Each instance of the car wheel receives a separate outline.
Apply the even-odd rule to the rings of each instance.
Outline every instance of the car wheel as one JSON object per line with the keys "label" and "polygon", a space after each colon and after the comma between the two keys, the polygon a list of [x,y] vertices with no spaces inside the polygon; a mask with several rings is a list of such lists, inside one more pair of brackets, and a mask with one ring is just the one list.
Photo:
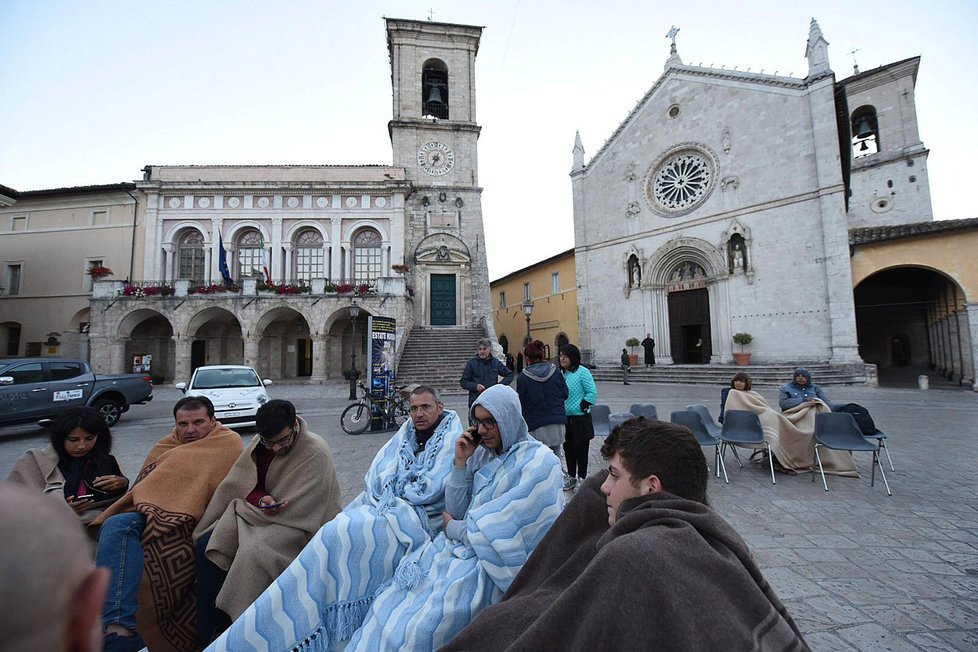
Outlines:
{"label": "car wheel", "polygon": [[107,425],[110,427],[114,426],[120,420],[122,412],[122,407],[117,401],[110,399],[102,399],[95,402],[92,407],[97,410]]}

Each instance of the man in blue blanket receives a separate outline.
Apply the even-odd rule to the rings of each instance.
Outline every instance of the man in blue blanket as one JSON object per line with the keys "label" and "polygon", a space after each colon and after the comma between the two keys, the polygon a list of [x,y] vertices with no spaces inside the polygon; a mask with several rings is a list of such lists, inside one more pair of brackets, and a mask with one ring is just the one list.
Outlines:
{"label": "man in blue blanket", "polygon": [[[463,434],[456,415],[448,410],[425,450],[436,456],[429,468],[402,468],[410,456],[412,438],[403,429],[380,452],[367,476],[367,490],[322,529],[281,577],[208,649],[240,651],[335,650],[365,650],[435,649],[460,631],[482,608],[497,602],[562,509],[562,479],[559,463],[546,446],[529,437],[516,392],[503,384],[488,389],[475,401],[470,415],[478,424]],[[423,506],[410,502],[421,492],[438,496]],[[397,470],[381,475],[377,471],[394,465]],[[412,394],[412,415],[419,398]],[[423,522],[416,514],[420,508],[426,516]],[[447,420],[455,422],[451,430],[445,428]]]}

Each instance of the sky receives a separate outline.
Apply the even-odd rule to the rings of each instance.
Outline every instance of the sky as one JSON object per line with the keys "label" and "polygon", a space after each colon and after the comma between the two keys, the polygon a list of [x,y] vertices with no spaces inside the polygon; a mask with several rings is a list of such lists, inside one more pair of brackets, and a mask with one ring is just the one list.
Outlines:
{"label": "sky", "polygon": [[669,53],[669,27],[678,26],[677,47],[684,63],[805,77],[805,48],[811,18],[816,18],[829,45],[829,62],[839,80],[852,75],[854,58],[862,71],[920,54],[916,96],[921,141],[931,150],[928,162],[934,215],[938,220],[978,217],[962,187],[970,187],[978,136],[971,113],[978,104],[978,84],[971,64],[978,61],[978,2],[971,0],[823,2],[662,0],[496,0],[492,1],[412,0],[173,0],[157,3],[116,0],[0,0],[0,184],[22,190],[114,183],[138,179],[145,164],[392,164],[387,124],[392,112],[390,73],[383,16],[485,26],[476,64],[477,121],[481,126],[479,169],[490,276],[495,279],[574,246],[570,172],[575,132],[579,131],[589,160],[660,76]]}

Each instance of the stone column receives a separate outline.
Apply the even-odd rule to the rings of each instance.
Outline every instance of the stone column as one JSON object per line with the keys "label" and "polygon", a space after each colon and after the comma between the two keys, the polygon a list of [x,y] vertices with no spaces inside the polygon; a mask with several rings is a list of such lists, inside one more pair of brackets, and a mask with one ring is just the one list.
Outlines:
{"label": "stone column", "polygon": [[978,392],[978,303],[969,303],[965,307],[967,318],[967,326],[970,342],[968,349],[971,368],[971,386],[972,390]]}
{"label": "stone column", "polygon": [[126,355],[126,345],[129,340],[127,337],[120,337],[112,341],[110,345],[111,347],[110,353],[112,373],[127,373],[131,372],[131,366],[127,364]]}
{"label": "stone column", "polygon": [[271,221],[272,253],[270,263],[270,273],[273,279],[277,282],[288,279],[283,276],[282,259],[282,234],[283,218],[279,217],[273,217]]}
{"label": "stone column", "polygon": [[286,242],[281,244],[284,252],[284,279],[287,283],[293,280],[292,261],[292,242]]}
{"label": "stone column", "polygon": [[334,283],[338,283],[342,277],[342,270],[341,266],[342,258],[342,229],[341,231],[342,220],[338,218],[331,219],[331,229],[329,245],[329,262],[330,266],[329,273],[330,278]]}
{"label": "stone column", "polygon": [[652,335],[656,342],[656,364],[674,364],[671,354],[671,340],[668,316],[668,294],[663,286],[653,290],[653,305],[654,317]]}
{"label": "stone column", "polygon": [[192,340],[189,336],[173,334],[170,339],[174,342],[175,360],[174,367],[174,379],[178,382],[189,382],[191,373],[191,348]]}
{"label": "stone column", "polygon": [[317,334],[312,337],[313,343],[313,352],[311,382],[322,383],[326,381],[329,355],[329,339],[327,334]]}
{"label": "stone column", "polygon": [[[159,280],[163,282],[167,281],[173,274],[173,258],[175,251],[175,247],[172,243],[167,243],[162,246],[163,252],[163,265],[161,278]],[[154,279],[145,279],[149,281]]]}
{"label": "stone column", "polygon": [[244,360],[243,364],[252,367],[262,375],[262,373],[258,368],[259,349],[260,337],[247,336],[243,338],[244,346]]}

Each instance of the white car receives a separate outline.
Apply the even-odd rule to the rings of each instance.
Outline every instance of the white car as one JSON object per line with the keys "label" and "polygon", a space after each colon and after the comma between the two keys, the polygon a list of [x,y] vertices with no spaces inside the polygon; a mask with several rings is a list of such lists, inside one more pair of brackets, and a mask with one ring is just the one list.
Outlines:
{"label": "white car", "polygon": [[208,397],[214,405],[216,419],[226,426],[236,429],[255,425],[255,416],[258,409],[270,399],[265,388],[273,382],[267,379],[262,380],[253,368],[241,365],[199,366],[194,372],[189,383],[177,383],[173,385],[188,395]]}

